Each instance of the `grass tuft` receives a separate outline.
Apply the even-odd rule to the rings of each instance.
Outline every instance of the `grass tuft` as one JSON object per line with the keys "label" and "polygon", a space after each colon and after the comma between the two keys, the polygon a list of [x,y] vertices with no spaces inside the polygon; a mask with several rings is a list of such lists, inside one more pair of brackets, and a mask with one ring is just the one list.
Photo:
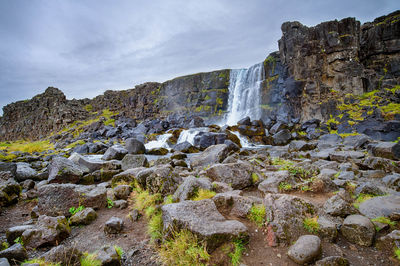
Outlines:
{"label": "grass tuft", "polygon": [[1,142],[0,145],[0,152],[1,150],[5,150],[8,152],[23,152],[28,153],[41,152],[49,150],[54,149],[54,145],[52,144],[48,141],[44,140],[45,141],[39,141],[29,142],[25,141],[5,142]]}
{"label": "grass tuft", "polygon": [[366,201],[367,200],[372,198],[376,196],[375,195],[367,194],[360,193],[353,204],[354,207],[358,209],[359,209],[360,204]]}
{"label": "grass tuft", "polygon": [[81,258],[80,263],[81,261],[81,266],[101,266],[102,264],[103,263],[99,260],[95,258],[97,258],[97,254],[93,253],[84,253],[84,254]]}
{"label": "grass tuft", "polygon": [[194,201],[198,201],[206,199],[209,199],[215,196],[217,194],[213,191],[208,190],[204,189],[201,189],[201,187],[193,198]]}
{"label": "grass tuft", "polygon": [[[35,258],[33,259],[24,261],[23,263],[30,264],[39,264],[41,266],[61,266],[61,264],[60,263],[56,263],[46,262],[46,261],[42,259]],[[85,266],[87,265],[83,265],[81,266]]]}
{"label": "grass tuft", "polygon": [[263,204],[257,204],[253,205],[249,212],[248,216],[249,220],[253,221],[258,227],[262,227],[263,226],[265,222],[265,218],[266,212],[265,208]]}
{"label": "grass tuft", "polygon": [[166,240],[161,246],[159,250],[160,259],[163,264],[168,265],[207,265],[207,264],[211,256],[207,252],[205,243],[198,241],[197,236],[187,230],[183,230],[174,233],[171,240]]}
{"label": "grass tuft", "polygon": [[118,255],[121,260],[122,255],[124,254],[123,250],[120,246],[114,245],[114,248]]}
{"label": "grass tuft", "polygon": [[303,226],[308,232],[313,233],[318,233],[319,230],[318,217],[313,217],[311,218],[305,218],[303,222]]}
{"label": "grass tuft", "polygon": [[234,250],[233,252],[228,254],[228,255],[231,259],[231,263],[235,266],[240,265],[240,261],[243,253],[245,250],[245,246],[242,239],[235,239],[233,242],[234,246]]}

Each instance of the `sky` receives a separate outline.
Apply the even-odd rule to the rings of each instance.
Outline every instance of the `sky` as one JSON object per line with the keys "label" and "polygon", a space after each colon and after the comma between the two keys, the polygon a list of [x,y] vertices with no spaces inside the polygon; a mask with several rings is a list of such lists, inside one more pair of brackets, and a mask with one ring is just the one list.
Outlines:
{"label": "sky", "polygon": [[0,107],[12,102],[31,98],[51,86],[61,89],[69,99],[93,98],[109,89],[116,90],[132,88],[136,85],[149,81],[162,82],[182,75],[228,68],[245,68],[264,60],[269,53],[278,50],[278,41],[281,36],[281,24],[286,21],[298,21],[308,26],[313,26],[321,22],[348,17],[355,17],[363,23],[400,9],[399,0],[329,0],[319,1],[305,0],[301,1],[289,0],[282,1],[258,0],[124,0],[0,0]]}

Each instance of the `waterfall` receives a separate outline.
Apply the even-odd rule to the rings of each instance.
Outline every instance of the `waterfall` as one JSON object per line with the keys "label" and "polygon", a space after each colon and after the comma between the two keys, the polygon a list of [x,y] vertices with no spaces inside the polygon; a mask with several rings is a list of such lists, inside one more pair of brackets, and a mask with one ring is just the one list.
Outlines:
{"label": "waterfall", "polygon": [[201,127],[203,128],[192,128],[187,130],[183,130],[180,135],[177,141],[177,144],[182,143],[186,141],[193,145],[194,145],[194,140],[195,136],[201,132],[208,132],[209,129],[205,127]]}
{"label": "waterfall", "polygon": [[145,148],[149,150],[155,148],[160,148],[160,147],[169,149],[169,146],[167,142],[168,140],[172,135],[172,134],[167,133],[169,134],[164,134],[157,137],[157,140],[151,141],[145,144]]}
{"label": "waterfall", "polygon": [[260,91],[261,83],[264,78],[264,71],[263,62],[246,69],[231,70],[230,75],[228,110],[226,118],[226,125],[234,125],[241,119],[247,116],[249,116],[252,120],[261,118],[261,95]]}

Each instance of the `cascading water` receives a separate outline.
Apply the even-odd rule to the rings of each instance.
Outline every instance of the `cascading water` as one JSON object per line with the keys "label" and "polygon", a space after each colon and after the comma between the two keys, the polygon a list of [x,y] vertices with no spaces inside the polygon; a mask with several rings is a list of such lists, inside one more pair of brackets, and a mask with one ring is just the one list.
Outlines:
{"label": "cascading water", "polygon": [[261,101],[260,85],[264,78],[264,71],[263,62],[246,69],[231,70],[230,75],[228,110],[226,118],[226,125],[234,125],[241,119],[247,116],[249,116],[252,120],[261,118],[261,109],[260,105]]}
{"label": "cascading water", "polygon": [[169,149],[170,148],[167,142],[168,140],[172,135],[173,134],[166,133],[168,134],[164,134],[157,137],[157,140],[151,141],[145,144],[145,148],[149,150],[150,149],[156,148],[160,148],[160,147]]}
{"label": "cascading water", "polygon": [[187,130],[183,130],[180,134],[180,135],[177,141],[177,144],[182,143],[186,141],[190,143],[192,145],[194,145],[194,140],[196,135],[201,132],[207,132],[208,130],[209,129],[204,127],[202,128],[192,128]]}

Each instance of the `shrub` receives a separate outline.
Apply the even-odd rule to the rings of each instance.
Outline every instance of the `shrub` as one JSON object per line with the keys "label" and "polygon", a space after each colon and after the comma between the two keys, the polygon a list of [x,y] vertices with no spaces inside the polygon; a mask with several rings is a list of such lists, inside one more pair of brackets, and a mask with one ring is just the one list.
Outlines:
{"label": "shrub", "polygon": [[187,230],[183,230],[174,233],[172,239],[165,241],[161,246],[159,250],[160,259],[163,264],[167,265],[205,265],[208,263],[210,256],[207,251],[205,243],[199,242],[197,238],[194,234]]}
{"label": "shrub", "polygon": [[261,227],[264,225],[266,212],[264,205],[260,204],[257,204],[253,205],[249,212],[248,217],[250,220],[254,222],[257,226]]}

